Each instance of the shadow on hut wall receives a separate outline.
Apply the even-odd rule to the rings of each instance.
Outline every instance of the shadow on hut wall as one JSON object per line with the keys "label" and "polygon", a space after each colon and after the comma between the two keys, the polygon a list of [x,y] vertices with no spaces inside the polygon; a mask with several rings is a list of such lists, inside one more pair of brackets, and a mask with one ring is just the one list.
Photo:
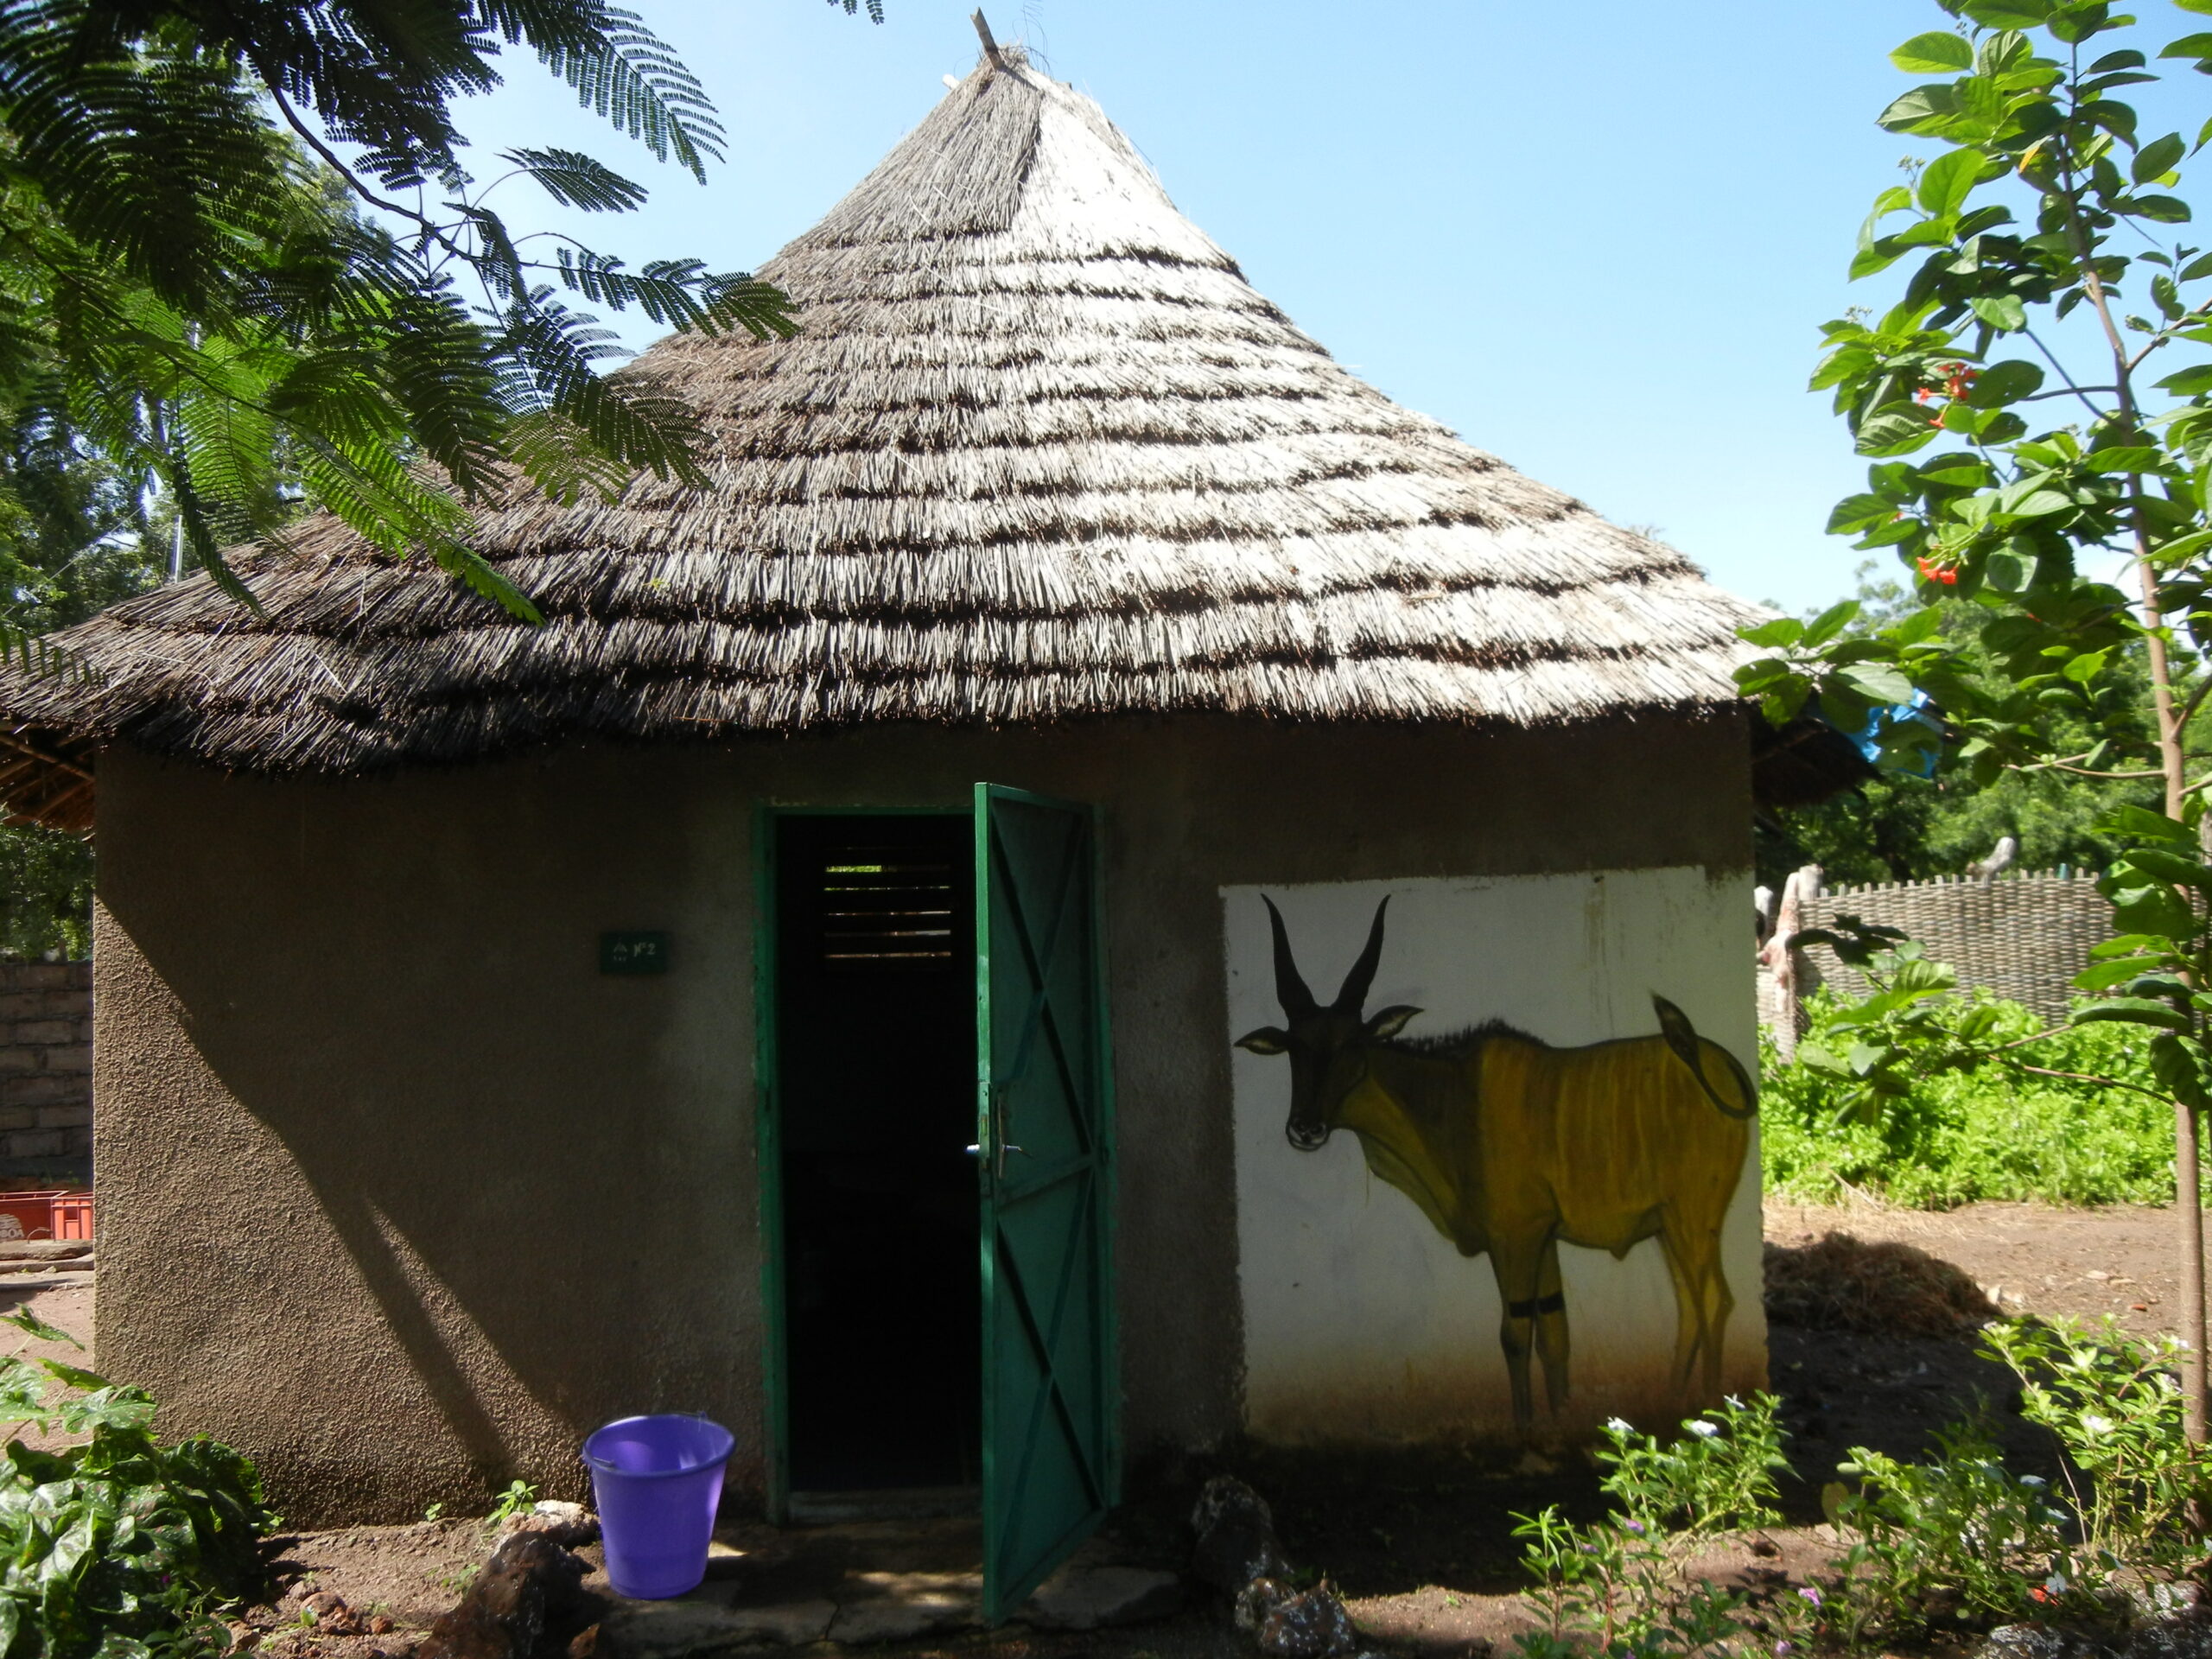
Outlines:
{"label": "shadow on hut wall", "polygon": [[[106,951],[118,1019],[149,995],[162,1001],[175,1035],[158,1088],[107,1087],[124,1105],[105,1122],[114,1267],[136,1279],[129,1325],[100,1329],[104,1356],[199,1427],[232,1433],[263,1458],[291,1514],[416,1515],[432,1497],[462,1506],[522,1474],[581,1484],[576,1435],[626,1410],[711,1410],[751,1437],[753,1379],[729,1363],[750,1300],[750,1061],[730,1020],[694,1018],[734,984],[733,943],[714,922],[748,878],[741,839],[718,872],[690,857],[690,825],[642,768],[625,767],[620,794],[570,795],[529,764],[339,785],[225,779],[183,768],[160,768],[161,811],[113,813],[118,844],[104,849],[104,921],[137,947]],[[597,931],[614,925],[671,927],[679,971],[663,978],[602,977],[596,969]],[[265,1292],[254,1304],[213,1306],[193,1285],[248,1281]],[[329,1444],[327,1402],[384,1445]],[[124,798],[155,767],[124,761],[103,783]],[[269,1402],[290,1396],[298,1422],[270,1421]],[[169,1172],[210,1167],[223,1190]],[[445,1431],[425,1443],[426,1404]]]}

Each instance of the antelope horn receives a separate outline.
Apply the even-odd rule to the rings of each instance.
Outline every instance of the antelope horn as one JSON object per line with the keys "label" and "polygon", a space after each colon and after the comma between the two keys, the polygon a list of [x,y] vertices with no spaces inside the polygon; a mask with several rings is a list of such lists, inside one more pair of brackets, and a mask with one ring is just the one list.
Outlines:
{"label": "antelope horn", "polygon": [[1378,906],[1366,945],[1347,975],[1333,1006],[1336,1011],[1357,1014],[1362,1010],[1377,969],[1384,934],[1384,922],[1389,897],[1387,893]]}
{"label": "antelope horn", "polygon": [[1318,1012],[1318,1005],[1296,966],[1283,920],[1273,901],[1262,895],[1269,913],[1273,936],[1274,972],[1278,1000],[1285,1014],[1294,1018]]}

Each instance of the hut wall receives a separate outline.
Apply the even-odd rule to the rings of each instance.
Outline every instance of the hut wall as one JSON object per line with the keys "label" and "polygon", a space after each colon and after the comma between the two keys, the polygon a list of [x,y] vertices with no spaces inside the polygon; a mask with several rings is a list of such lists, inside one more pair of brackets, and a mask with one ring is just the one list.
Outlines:
{"label": "hut wall", "polygon": [[[96,1335],[102,1369],[156,1392],[167,1432],[211,1431],[256,1456],[296,1522],[411,1518],[434,1500],[467,1507],[518,1475],[562,1495],[578,1490],[577,1435],[600,1420],[643,1408],[702,1408],[738,1431],[735,1489],[761,1482],[761,1317],[753,1143],[755,805],[963,807],[977,777],[1106,804],[1109,958],[1121,1129],[1119,1245],[1125,1435],[1131,1451],[1213,1443],[1243,1427],[1241,1312],[1223,905],[1225,888],[1694,866],[1750,880],[1747,741],[1736,721],[1644,720],[1536,732],[1278,725],[1185,717],[994,734],[887,728],[694,749],[573,747],[541,759],[343,783],[238,779],[114,749],[100,761],[96,1069],[103,1273]],[[601,930],[666,928],[674,966],[664,977],[610,978],[595,971]]]}

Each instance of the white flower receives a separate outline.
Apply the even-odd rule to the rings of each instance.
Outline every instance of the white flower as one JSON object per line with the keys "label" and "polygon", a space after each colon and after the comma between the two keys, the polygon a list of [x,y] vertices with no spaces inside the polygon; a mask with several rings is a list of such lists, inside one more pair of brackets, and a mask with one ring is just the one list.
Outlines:
{"label": "white flower", "polygon": [[2019,1484],[2034,1489],[2041,1489],[2048,1484],[2044,1478],[2030,1474],[2019,1477]]}
{"label": "white flower", "polygon": [[1719,1426],[1702,1419],[1686,1421],[1684,1427],[1696,1435],[1707,1440],[1719,1436],[1720,1431]]}
{"label": "white flower", "polygon": [[1605,1426],[1609,1433],[1618,1435],[1624,1435],[1634,1433],[1632,1425],[1624,1419],[1616,1416],[1608,1420]]}
{"label": "white flower", "polygon": [[2088,1434],[2096,1435],[2107,1433],[2113,1431],[2114,1425],[2111,1420],[2094,1414],[2084,1414],[2080,1420],[2081,1427]]}

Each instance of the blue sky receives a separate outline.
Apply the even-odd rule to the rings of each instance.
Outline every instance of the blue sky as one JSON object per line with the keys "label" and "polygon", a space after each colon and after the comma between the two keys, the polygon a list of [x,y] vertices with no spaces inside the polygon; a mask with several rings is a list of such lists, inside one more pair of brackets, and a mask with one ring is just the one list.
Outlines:
{"label": "blue sky", "polygon": [[[1829,506],[1864,476],[1823,397],[1804,391],[1821,323],[1858,298],[1844,271],[1859,219],[1911,147],[1871,119],[1909,81],[1887,63],[1888,48],[1946,20],[1931,0],[1706,0],[1669,6],[1620,0],[1456,0],[1395,9],[1294,0],[986,0],[997,34],[1038,47],[1051,73],[1093,95],[1149,158],[1173,198],[1300,326],[1384,391],[1622,523],[1654,526],[1733,591],[1801,609],[1843,595],[1860,556],[1821,531]],[[465,111],[463,125],[488,149],[549,142],[583,147],[655,188],[643,213],[584,223],[541,205],[527,181],[510,181],[497,198],[517,226],[566,226],[632,259],[690,253],[721,269],[753,267],[823,214],[976,60],[969,0],[888,0],[882,26],[817,0],[631,0],[708,84],[731,135],[729,158],[703,189],[594,122],[527,56],[512,56],[508,86]]]}

